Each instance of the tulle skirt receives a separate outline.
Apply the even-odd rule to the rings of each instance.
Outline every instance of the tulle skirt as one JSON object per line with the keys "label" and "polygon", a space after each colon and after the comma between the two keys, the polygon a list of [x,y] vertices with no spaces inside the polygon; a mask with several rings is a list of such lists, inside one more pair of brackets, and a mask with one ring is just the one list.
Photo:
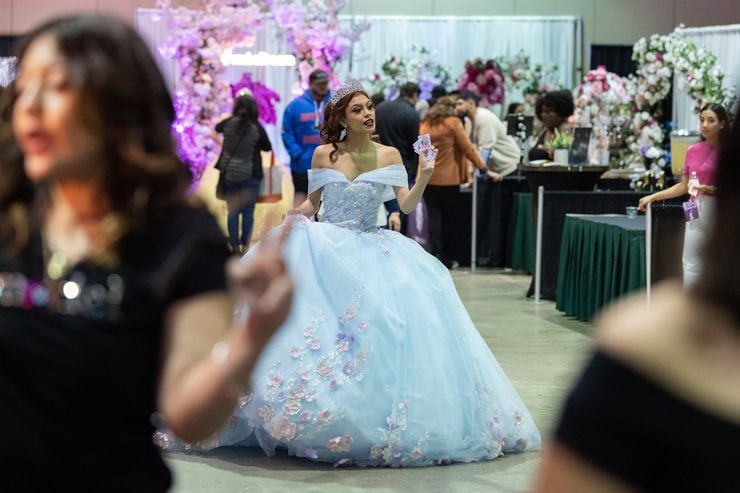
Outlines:
{"label": "tulle skirt", "polygon": [[448,270],[412,240],[392,231],[357,232],[330,224],[309,222],[301,216],[295,223],[286,247],[286,260],[297,286],[291,315],[263,353],[254,372],[251,391],[240,402],[226,428],[200,447],[258,443],[269,455],[282,446],[292,455],[330,463],[384,466],[414,466],[495,459],[502,454],[538,448],[542,439],[530,414],[472,322],[457,293]]}

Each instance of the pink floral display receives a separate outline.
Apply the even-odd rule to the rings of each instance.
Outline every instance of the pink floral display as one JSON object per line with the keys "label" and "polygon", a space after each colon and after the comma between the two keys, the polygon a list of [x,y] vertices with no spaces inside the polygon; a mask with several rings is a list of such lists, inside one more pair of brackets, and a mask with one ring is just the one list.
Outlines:
{"label": "pink floral display", "polygon": [[593,102],[602,102],[608,105],[613,105],[619,103],[625,103],[629,98],[625,92],[624,83],[619,75],[607,71],[605,66],[601,65],[587,73],[582,84],[578,87],[579,103],[584,101]]}
{"label": "pink floral display", "polygon": [[625,88],[624,82],[619,75],[607,71],[605,66],[600,66],[588,72],[576,91],[576,114],[579,125],[592,127],[593,131],[592,147],[590,154],[592,164],[608,164],[609,134],[619,122],[614,116],[621,105],[628,104],[631,100]]}
{"label": "pink floral display", "polygon": [[474,93],[479,96],[481,106],[489,106],[497,104],[503,104],[505,93],[504,77],[502,72],[494,60],[490,59],[484,62],[480,57],[473,60],[465,62],[465,69],[458,81],[457,88],[461,90],[466,90]]}

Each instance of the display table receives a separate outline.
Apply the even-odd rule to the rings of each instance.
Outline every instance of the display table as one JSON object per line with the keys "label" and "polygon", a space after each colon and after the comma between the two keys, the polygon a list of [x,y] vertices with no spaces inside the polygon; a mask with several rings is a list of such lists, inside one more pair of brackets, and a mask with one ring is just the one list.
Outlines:
{"label": "display table", "polygon": [[603,307],[612,301],[628,293],[645,287],[646,279],[645,248],[645,216],[632,218],[622,215],[600,215],[566,214],[563,230],[557,284],[557,309],[580,320],[589,321]]}
{"label": "display table", "polygon": [[[623,214],[626,206],[636,206],[640,198],[649,192],[598,191],[594,192],[562,191],[546,192],[544,196],[543,213],[543,240],[542,265],[541,298],[556,300],[557,276],[563,227],[565,220],[566,214]],[[532,296],[534,291],[534,279],[528,292],[528,296]]]}
{"label": "display table", "polygon": [[608,166],[577,166],[551,165],[529,166],[521,165],[518,167],[527,180],[531,191],[536,194],[539,186],[545,187],[545,190],[556,191],[593,191],[601,176],[609,169]]}
{"label": "display table", "polygon": [[602,174],[597,184],[597,188],[601,190],[622,190],[626,191],[631,190],[632,183],[635,180],[645,172],[628,169],[611,169]]}

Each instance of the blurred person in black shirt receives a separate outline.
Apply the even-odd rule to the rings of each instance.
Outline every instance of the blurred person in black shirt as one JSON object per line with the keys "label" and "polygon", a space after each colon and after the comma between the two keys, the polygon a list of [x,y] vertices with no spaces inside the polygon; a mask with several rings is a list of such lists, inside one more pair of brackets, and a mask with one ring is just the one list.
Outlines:
{"label": "blurred person in black shirt", "polygon": [[0,414],[1,491],[167,491],[172,479],[154,443],[152,416],[157,410],[170,429],[189,442],[209,437],[229,417],[263,347],[288,314],[293,285],[284,268],[280,234],[270,238],[249,263],[229,265],[233,289],[249,307],[242,321],[233,321],[234,298],[228,293],[225,265],[228,255],[219,226],[206,211],[187,202],[191,176],[174,151],[171,127],[174,115],[172,100],[148,48],[134,30],[118,19],[96,16],[57,18],[31,31],[20,48],[18,77],[3,99],[0,124]]}

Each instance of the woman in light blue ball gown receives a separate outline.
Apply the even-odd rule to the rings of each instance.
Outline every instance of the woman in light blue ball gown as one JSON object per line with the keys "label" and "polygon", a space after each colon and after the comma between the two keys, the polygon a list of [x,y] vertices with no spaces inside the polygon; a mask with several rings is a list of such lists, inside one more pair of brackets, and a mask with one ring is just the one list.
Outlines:
{"label": "woman in light blue ball gown", "polygon": [[[458,295],[448,270],[414,241],[398,233],[376,228],[377,211],[383,202],[396,196],[403,212],[414,210],[435,167],[421,155],[419,179],[409,191],[406,171],[397,150],[371,141],[375,126],[373,104],[357,81],[350,81],[339,89],[327,107],[322,134],[325,143],[314,152],[307,200],[286,219],[293,227],[285,248],[286,262],[296,282],[293,312],[265,350],[253,374],[251,391],[242,399],[229,425],[201,447],[257,443],[269,454],[282,447],[292,455],[329,463],[381,466],[416,466],[495,459],[503,454],[539,448],[542,438],[528,411],[473,324]],[[322,199],[325,212],[320,223],[309,221]]]}

